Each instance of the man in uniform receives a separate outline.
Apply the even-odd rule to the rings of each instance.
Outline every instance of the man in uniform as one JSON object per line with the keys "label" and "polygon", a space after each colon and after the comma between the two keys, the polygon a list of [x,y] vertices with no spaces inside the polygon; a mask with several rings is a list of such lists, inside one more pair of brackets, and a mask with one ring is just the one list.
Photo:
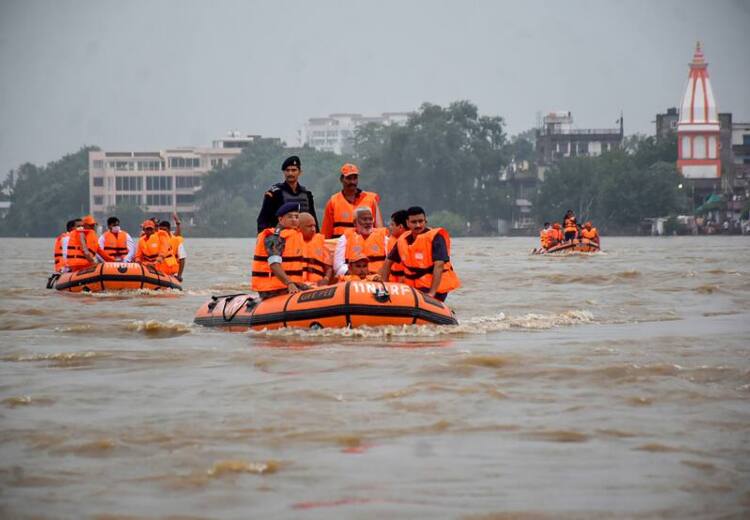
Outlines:
{"label": "man in uniform", "polygon": [[359,169],[355,164],[347,163],[342,166],[340,180],[343,189],[330,198],[325,208],[321,232],[326,239],[337,238],[349,229],[354,228],[354,209],[365,206],[370,208],[374,219],[375,227],[383,227],[383,221],[379,206],[380,197],[377,193],[364,191],[358,188]]}
{"label": "man in uniform", "polygon": [[312,214],[318,228],[318,223],[312,193],[298,182],[299,178],[302,174],[301,162],[298,156],[290,156],[283,163],[281,168],[284,176],[284,182],[273,184],[264,195],[262,207],[257,220],[257,232],[261,233],[264,229],[276,227],[278,220],[276,213],[281,206],[289,201],[299,204],[300,211]]}
{"label": "man in uniform", "polygon": [[259,293],[261,300],[282,294],[293,294],[310,287],[304,283],[304,243],[299,227],[299,216],[300,204],[288,201],[277,210],[278,224],[276,228],[266,228],[258,234],[253,258],[251,288]]}
{"label": "man in uniform", "polygon": [[450,237],[446,230],[439,228],[428,228],[426,215],[424,209],[415,206],[407,209],[407,224],[410,231],[400,236],[395,247],[391,250],[381,270],[381,279],[387,280],[392,266],[395,262],[403,264],[405,276],[405,283],[424,293],[441,301],[445,300],[449,292],[460,287],[460,282],[450,261]]}

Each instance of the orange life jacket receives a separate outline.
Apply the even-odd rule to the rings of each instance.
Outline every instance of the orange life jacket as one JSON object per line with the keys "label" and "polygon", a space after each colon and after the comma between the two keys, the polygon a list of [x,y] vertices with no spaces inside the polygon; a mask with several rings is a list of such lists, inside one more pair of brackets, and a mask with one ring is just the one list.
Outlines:
{"label": "orange life jacket", "polygon": [[[176,273],[174,256],[171,252],[171,247],[168,238],[164,232],[156,232],[147,238],[144,234],[140,237],[135,258],[137,262],[147,265],[152,265],[160,272],[164,274],[172,274]],[[156,262],[159,255],[163,258],[162,262]],[[172,264],[166,261],[171,256]]]}
{"label": "orange life jacket", "polygon": [[353,204],[349,203],[341,192],[334,194],[329,200],[326,206],[321,232],[326,238],[337,238],[342,235],[346,231],[355,227],[354,220],[354,212],[356,208],[364,206],[370,208],[377,226],[379,215],[378,204],[380,200],[378,193],[362,191],[358,195]]}
{"label": "orange life jacket", "polygon": [[54,261],[54,271],[59,272],[65,267],[65,263],[63,257],[62,242],[64,238],[70,235],[70,233],[66,231],[57,236],[54,243],[53,257]]}
{"label": "orange life jacket", "polygon": [[104,241],[104,245],[103,249],[115,259],[115,261],[121,261],[128,255],[127,242],[127,235],[125,232],[121,231],[116,235],[109,230],[103,234]]}
{"label": "orange life jacket", "polygon": [[298,230],[291,229],[267,228],[258,234],[252,265],[252,273],[251,286],[253,290],[259,292],[274,291],[287,288],[285,284],[274,275],[268,263],[268,253],[265,246],[265,239],[276,232],[285,240],[284,249],[281,255],[282,259],[281,266],[291,282],[304,282],[304,241],[301,234]]}
{"label": "orange life jacket", "polygon": [[[433,228],[415,237],[414,243],[410,244],[406,240],[412,233],[405,233],[399,238],[397,245],[400,257],[404,267],[405,278],[404,283],[418,289],[430,289],[432,285],[434,264],[432,257],[432,244],[434,239],[438,234],[442,235],[445,241],[448,255],[450,258],[450,238],[447,232],[441,228]],[[444,265],[441,280],[436,292],[443,293],[451,291],[460,287],[460,281],[456,274],[450,261],[446,261]]]}
{"label": "orange life jacket", "polygon": [[591,240],[598,241],[599,238],[597,229],[592,227],[590,230],[583,228],[580,234],[581,238],[585,238]]}
{"label": "orange life jacket", "polygon": [[176,235],[170,233],[170,245],[172,249],[172,252],[175,256],[176,259],[178,255],[179,246],[184,243],[184,237]]}
{"label": "orange life jacket", "polygon": [[365,238],[354,230],[349,230],[345,233],[346,237],[346,244],[345,259],[348,263],[359,253],[364,254],[368,259],[368,273],[373,274],[378,273],[382,267],[386,258],[386,237],[388,233],[387,228],[375,228],[369,236]]}
{"label": "orange life jacket", "polygon": [[[81,233],[85,234],[85,239],[86,245],[91,255],[96,255],[99,249],[98,242],[98,238],[95,231],[91,229],[78,228],[70,232],[68,243],[66,265],[72,271],[77,271],[88,267],[95,264],[85,257],[81,242]],[[106,255],[108,259],[110,255]]]}
{"label": "orange life jacket", "polygon": [[546,229],[542,229],[540,232],[540,243],[543,248],[549,248],[552,242],[553,236],[552,237],[553,228]]}
{"label": "orange life jacket", "polygon": [[[404,275],[404,268],[402,263],[395,262],[391,264],[391,267],[388,281],[393,282],[399,283],[403,283]],[[389,235],[388,248],[388,255],[393,249],[397,243],[397,239],[391,235]]]}
{"label": "orange life jacket", "polygon": [[318,282],[324,278],[328,269],[332,266],[331,256],[324,239],[323,234],[317,233],[308,241],[303,241],[304,246],[303,250],[304,274],[303,278],[305,282]]}
{"label": "orange life jacket", "polygon": [[563,227],[565,233],[572,232],[577,232],[577,228],[576,221],[575,217],[569,217],[564,219]]}

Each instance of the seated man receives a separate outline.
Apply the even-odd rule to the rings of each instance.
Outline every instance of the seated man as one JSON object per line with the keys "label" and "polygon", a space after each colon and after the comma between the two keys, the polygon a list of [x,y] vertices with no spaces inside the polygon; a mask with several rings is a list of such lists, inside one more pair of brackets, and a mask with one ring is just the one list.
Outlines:
{"label": "seated man", "polygon": [[423,208],[415,206],[407,210],[407,224],[410,231],[400,236],[395,247],[391,250],[381,270],[381,279],[388,279],[392,265],[399,262],[403,264],[405,275],[405,283],[426,294],[441,301],[445,301],[447,293],[460,287],[460,282],[453,268],[450,258],[450,237],[447,231],[442,228],[428,228],[426,215]]}
{"label": "seated man", "polygon": [[[182,281],[182,276],[186,261],[186,254],[184,246],[184,239],[182,235],[173,234],[171,231],[170,221],[164,220],[158,223],[158,232],[164,234],[169,241],[172,255],[174,255],[177,262],[176,269],[171,269],[175,272],[171,273],[179,280]],[[179,219],[175,222],[179,223]],[[178,223],[177,229],[179,229],[179,225]]]}
{"label": "seated man", "polygon": [[346,274],[348,270],[348,263],[354,255],[361,253],[367,256],[369,261],[368,268],[372,274],[378,273],[382,266],[388,251],[388,228],[375,228],[373,215],[370,207],[358,207],[354,213],[354,229],[348,230],[338,239],[334,256],[333,268],[335,273],[340,276]]}
{"label": "seated man", "polygon": [[107,219],[107,224],[108,230],[99,237],[99,246],[106,251],[118,262],[132,262],[135,254],[135,244],[131,236],[126,232],[121,230],[119,218],[112,216]]}
{"label": "seated man", "polygon": [[277,210],[278,224],[277,228],[267,228],[258,234],[253,258],[251,286],[254,291],[258,292],[261,300],[282,294],[292,294],[310,288],[304,281],[304,264],[303,259],[304,245],[302,236],[299,230],[299,216],[300,204],[295,202],[287,202]]}
{"label": "seated man", "polygon": [[380,281],[381,279],[379,274],[370,274],[368,267],[369,262],[367,257],[362,253],[358,253],[347,261],[348,269],[348,274],[339,276],[339,281]]}
{"label": "seated man", "polygon": [[87,215],[81,219],[82,226],[71,231],[68,238],[66,258],[66,265],[69,271],[78,271],[95,265],[97,255],[105,261],[110,262],[114,260],[104,249],[100,248],[96,230],[97,223],[93,216]]}
{"label": "seated man", "polygon": [[302,235],[304,246],[303,255],[304,269],[304,282],[320,286],[329,285],[332,277],[332,262],[330,253],[326,245],[324,236],[316,231],[316,223],[313,215],[306,212],[299,213],[299,229]]}
{"label": "seated man", "polygon": [[580,235],[582,239],[583,238],[587,239],[599,245],[600,239],[597,228],[592,227],[592,222],[586,221]]}
{"label": "seated man", "polygon": [[151,265],[158,271],[163,274],[170,275],[175,273],[177,268],[177,263],[172,252],[168,237],[162,233],[157,233],[156,224],[153,220],[148,219],[142,223],[142,234],[139,240],[135,257],[135,261],[144,265]]}

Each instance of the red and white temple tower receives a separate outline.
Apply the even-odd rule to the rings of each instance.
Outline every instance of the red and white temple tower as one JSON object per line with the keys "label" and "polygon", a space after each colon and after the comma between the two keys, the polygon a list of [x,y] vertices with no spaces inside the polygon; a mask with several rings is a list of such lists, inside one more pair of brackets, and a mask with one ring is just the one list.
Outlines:
{"label": "red and white temple tower", "polygon": [[721,164],[719,150],[720,121],[707,70],[707,65],[699,42],[698,41],[690,69],[688,81],[681,105],[679,121],[677,125],[678,145],[678,169],[685,178],[694,179],[715,179],[721,176]]}

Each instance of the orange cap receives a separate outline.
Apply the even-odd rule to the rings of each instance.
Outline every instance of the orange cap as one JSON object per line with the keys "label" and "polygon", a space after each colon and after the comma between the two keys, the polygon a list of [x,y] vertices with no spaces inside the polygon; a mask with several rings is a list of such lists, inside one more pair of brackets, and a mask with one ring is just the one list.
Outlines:
{"label": "orange cap", "polygon": [[557,222],[553,224],[553,228],[556,229],[561,229],[561,227],[560,223],[557,223]]}
{"label": "orange cap", "polygon": [[84,225],[96,225],[97,223],[95,219],[91,214],[84,216],[81,220]]}
{"label": "orange cap", "polygon": [[156,225],[154,221],[150,219],[148,219],[144,221],[141,226],[143,230],[144,229],[149,228],[156,229]]}
{"label": "orange cap", "polygon": [[343,176],[356,175],[354,174],[359,175],[359,170],[357,166],[351,163],[347,163],[342,166],[340,171]]}

